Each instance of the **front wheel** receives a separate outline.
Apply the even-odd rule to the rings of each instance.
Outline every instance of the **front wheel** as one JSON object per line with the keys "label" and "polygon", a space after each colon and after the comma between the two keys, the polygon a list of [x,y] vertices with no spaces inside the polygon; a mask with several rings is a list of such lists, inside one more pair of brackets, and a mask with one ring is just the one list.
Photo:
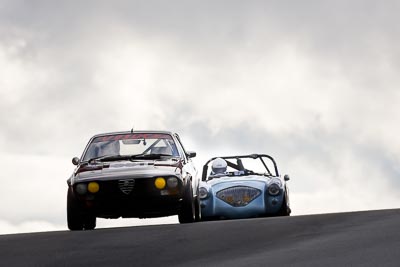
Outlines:
{"label": "front wheel", "polygon": [[195,218],[195,204],[193,200],[192,186],[189,180],[185,189],[182,206],[181,209],[178,214],[178,218],[180,223],[190,223],[194,222]]}
{"label": "front wheel", "polygon": [[78,230],[83,230],[84,226],[84,221],[82,217],[81,207],[72,192],[71,188],[68,189],[67,200],[67,218],[68,228],[73,231]]}
{"label": "front wheel", "polygon": [[201,221],[201,212],[200,201],[199,190],[197,190],[197,195],[195,201],[195,221],[197,222]]}
{"label": "front wheel", "polygon": [[86,215],[85,219],[84,220],[84,229],[87,230],[93,230],[96,226],[96,217],[91,215]]}
{"label": "front wheel", "polygon": [[96,217],[87,213],[85,213],[82,207],[79,202],[75,197],[71,189],[71,188],[68,189],[67,200],[67,218],[68,228],[72,231],[85,229],[86,230],[93,230],[96,226]]}
{"label": "front wheel", "polygon": [[280,209],[277,214],[279,216],[290,216],[291,211],[289,207],[287,205],[286,197],[284,197],[282,205]]}

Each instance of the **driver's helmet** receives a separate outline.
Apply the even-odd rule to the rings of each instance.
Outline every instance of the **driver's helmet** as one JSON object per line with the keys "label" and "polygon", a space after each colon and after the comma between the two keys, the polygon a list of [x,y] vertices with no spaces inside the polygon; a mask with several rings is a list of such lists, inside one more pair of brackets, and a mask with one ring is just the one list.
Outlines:
{"label": "driver's helmet", "polygon": [[217,158],[213,161],[212,166],[212,173],[215,174],[222,174],[226,172],[227,168],[227,163],[224,159],[220,158]]}

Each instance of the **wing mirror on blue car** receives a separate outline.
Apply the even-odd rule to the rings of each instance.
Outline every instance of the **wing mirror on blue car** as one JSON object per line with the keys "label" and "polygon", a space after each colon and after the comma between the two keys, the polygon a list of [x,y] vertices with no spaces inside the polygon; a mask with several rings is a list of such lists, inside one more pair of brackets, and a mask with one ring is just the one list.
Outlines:
{"label": "wing mirror on blue car", "polygon": [[291,180],[290,179],[290,176],[287,174],[284,175],[284,180],[287,181]]}

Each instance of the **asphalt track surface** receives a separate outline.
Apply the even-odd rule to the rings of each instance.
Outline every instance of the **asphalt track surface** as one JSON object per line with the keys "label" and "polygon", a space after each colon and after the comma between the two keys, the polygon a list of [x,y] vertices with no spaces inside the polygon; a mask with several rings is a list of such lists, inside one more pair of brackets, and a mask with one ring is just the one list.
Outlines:
{"label": "asphalt track surface", "polygon": [[206,222],[182,225],[165,225],[112,228],[73,232],[67,231],[5,235],[0,235],[0,266],[7,266],[325,266],[400,266],[400,209],[316,215]]}

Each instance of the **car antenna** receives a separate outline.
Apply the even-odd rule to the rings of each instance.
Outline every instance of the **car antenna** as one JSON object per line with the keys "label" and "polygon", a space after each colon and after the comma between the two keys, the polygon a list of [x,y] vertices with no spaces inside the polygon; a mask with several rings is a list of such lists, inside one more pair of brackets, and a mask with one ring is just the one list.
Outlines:
{"label": "car antenna", "polygon": [[134,125],[131,129],[131,133],[133,133],[134,129]]}

